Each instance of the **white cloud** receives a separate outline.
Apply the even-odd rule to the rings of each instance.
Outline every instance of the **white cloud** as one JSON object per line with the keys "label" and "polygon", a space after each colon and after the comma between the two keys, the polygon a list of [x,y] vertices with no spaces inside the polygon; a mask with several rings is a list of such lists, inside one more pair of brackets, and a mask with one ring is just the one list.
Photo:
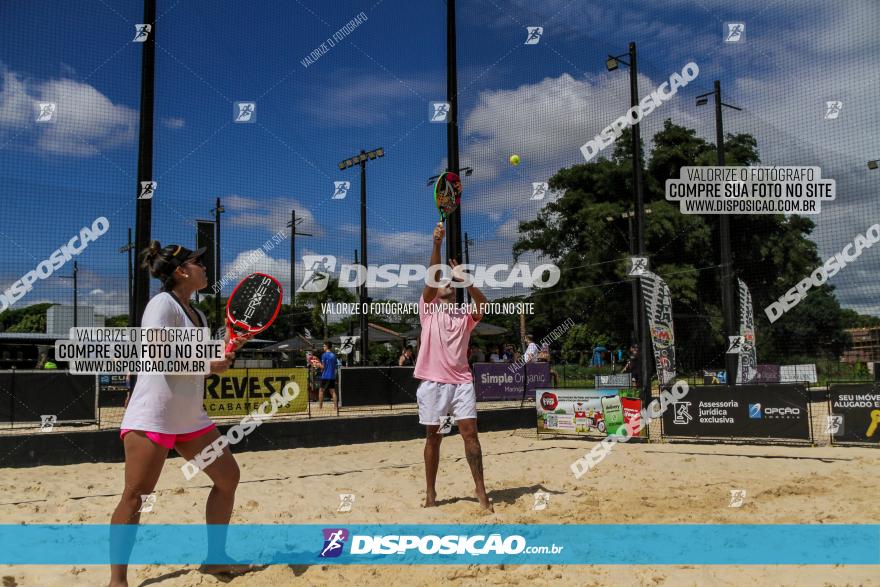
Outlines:
{"label": "white cloud", "polygon": [[179,129],[185,127],[185,119],[178,117],[170,117],[168,118],[163,118],[162,121],[163,125],[171,129]]}
{"label": "white cloud", "polygon": [[[137,112],[133,109],[114,103],[93,86],[66,78],[41,81],[28,80],[0,63],[3,86],[0,92],[0,138],[22,132],[22,141],[43,152],[70,156],[87,157],[96,155],[103,151],[134,142],[137,135]],[[35,124],[35,105],[39,102],[54,102],[57,106],[54,123]]]}
{"label": "white cloud", "polygon": [[316,221],[313,214],[304,204],[293,198],[283,196],[265,199],[252,198],[238,195],[231,195],[220,198],[230,217],[226,220],[230,225],[245,227],[251,229],[263,229],[273,234],[283,230],[288,233],[287,225],[290,220],[292,210],[296,210],[297,218],[302,218],[303,222],[297,226],[299,231],[309,233],[316,237],[324,236],[324,230]]}

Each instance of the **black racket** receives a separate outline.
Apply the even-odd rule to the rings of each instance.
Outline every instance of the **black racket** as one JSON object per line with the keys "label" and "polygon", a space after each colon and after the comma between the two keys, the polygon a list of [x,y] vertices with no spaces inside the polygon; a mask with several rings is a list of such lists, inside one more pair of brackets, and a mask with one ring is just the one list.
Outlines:
{"label": "black racket", "polygon": [[229,339],[226,349],[227,353],[232,352],[237,341],[243,339],[248,339],[270,327],[276,318],[281,307],[283,291],[280,283],[272,276],[261,273],[254,273],[243,279],[234,289],[227,302],[226,327]]}

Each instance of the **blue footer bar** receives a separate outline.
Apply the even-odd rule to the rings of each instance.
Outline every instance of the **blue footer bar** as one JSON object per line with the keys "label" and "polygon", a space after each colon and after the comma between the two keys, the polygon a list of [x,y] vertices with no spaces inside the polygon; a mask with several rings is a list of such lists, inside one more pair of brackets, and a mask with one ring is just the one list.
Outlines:
{"label": "blue footer bar", "polygon": [[429,525],[240,525],[224,526],[158,525],[0,525],[0,564],[196,564],[234,561],[253,564],[622,564],[633,565],[700,564],[880,564],[880,524],[866,525]]}

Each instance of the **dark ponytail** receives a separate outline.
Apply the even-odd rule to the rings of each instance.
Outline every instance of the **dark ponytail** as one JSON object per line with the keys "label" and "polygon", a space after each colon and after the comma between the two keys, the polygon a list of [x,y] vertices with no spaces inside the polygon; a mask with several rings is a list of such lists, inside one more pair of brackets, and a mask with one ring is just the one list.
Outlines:
{"label": "dark ponytail", "polygon": [[162,248],[159,241],[154,240],[140,253],[141,265],[142,268],[148,270],[151,276],[160,280],[162,284],[162,291],[171,291],[174,286],[174,279],[173,274],[179,264],[174,261],[174,250],[181,248],[174,245]]}

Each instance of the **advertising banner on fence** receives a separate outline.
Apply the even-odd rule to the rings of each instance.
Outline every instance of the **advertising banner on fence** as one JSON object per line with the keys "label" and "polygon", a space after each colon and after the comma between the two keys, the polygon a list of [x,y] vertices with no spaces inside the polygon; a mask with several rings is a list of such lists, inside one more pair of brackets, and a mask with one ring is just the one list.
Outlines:
{"label": "advertising banner on fence", "polygon": [[749,289],[742,280],[738,279],[740,319],[740,334],[743,338],[743,344],[737,358],[738,362],[738,375],[736,382],[740,384],[750,383],[754,381],[756,374],[756,368],[757,364],[755,330],[752,301]]}
{"label": "advertising banner on fence", "polygon": [[794,383],[798,382],[817,383],[817,373],[815,364],[801,364],[799,365],[784,365],[780,366],[780,383]]}
{"label": "advertising banner on fence", "polygon": [[810,424],[807,393],[802,385],[739,385],[734,388],[727,386],[702,386],[694,388],[687,398],[672,404],[672,408],[663,413],[664,436],[713,437],[741,437],[795,439],[810,440]]}
{"label": "advertising banner on fence", "polygon": [[880,443],[880,386],[873,384],[854,384],[850,385],[832,384],[829,389],[829,393],[831,404],[831,415],[828,427],[834,441],[868,443]]}
{"label": "advertising banner on fence", "polygon": [[531,397],[535,389],[550,386],[550,364],[545,362],[527,363],[522,368],[511,372],[509,363],[475,363],[474,368],[474,382],[477,401],[521,400],[525,397]]}
{"label": "advertising banner on fence", "polygon": [[204,407],[209,416],[243,416],[249,414],[272,396],[275,392],[280,392],[287,382],[293,381],[300,387],[300,393],[293,401],[278,409],[278,413],[299,413],[308,411],[307,398],[307,368],[286,368],[284,369],[231,369],[220,375],[212,375],[205,378]]}
{"label": "advertising banner on fence", "polygon": [[[579,436],[616,434],[630,419],[639,415],[641,408],[641,402],[638,398],[638,390],[629,389],[535,389],[537,418],[537,430],[539,434],[566,434]],[[643,429],[639,435],[646,435],[647,431]]]}
{"label": "advertising banner on fence", "polygon": [[727,384],[727,374],[726,370],[703,370],[703,381],[704,385],[708,385]]}
{"label": "advertising banner on fence", "polygon": [[671,294],[667,285],[663,279],[649,271],[644,271],[639,277],[641,282],[643,294],[649,325],[659,381],[663,385],[671,383],[676,374],[676,368]]}
{"label": "advertising banner on fence", "polygon": [[632,373],[618,373],[620,374],[604,375],[596,375],[594,378],[594,385],[596,388],[621,387],[632,387]]}
{"label": "advertising banner on fence", "polygon": [[759,364],[757,367],[756,377],[754,383],[780,383],[780,366],[771,364]]}

